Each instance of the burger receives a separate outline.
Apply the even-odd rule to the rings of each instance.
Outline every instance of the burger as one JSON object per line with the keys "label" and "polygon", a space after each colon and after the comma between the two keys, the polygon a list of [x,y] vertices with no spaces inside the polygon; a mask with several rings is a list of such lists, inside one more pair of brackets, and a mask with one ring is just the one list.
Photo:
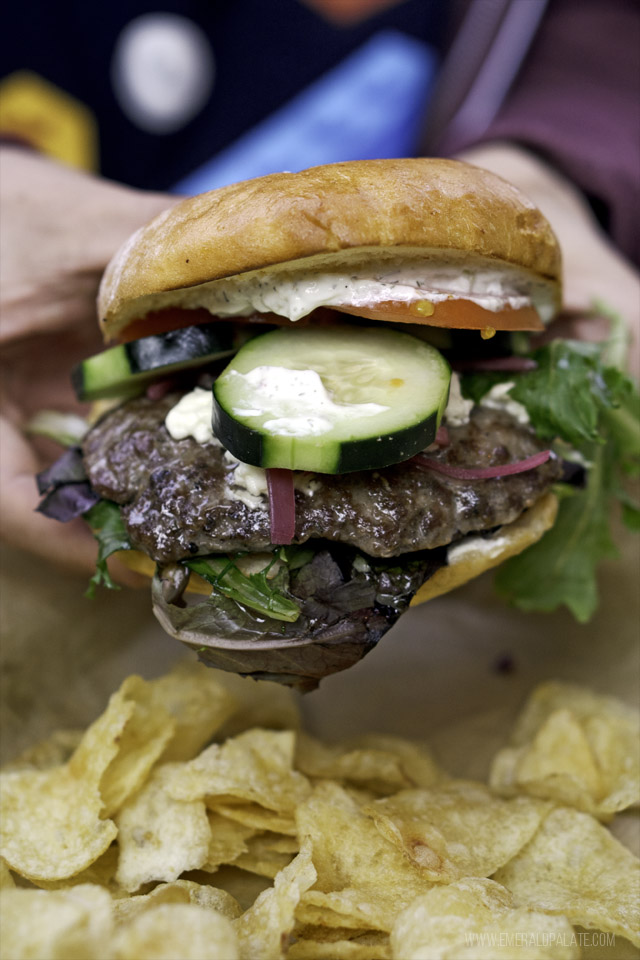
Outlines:
{"label": "burger", "polygon": [[108,578],[105,558],[116,549],[136,569],[152,573],[153,609],[163,628],[219,668],[312,690],[322,677],[352,665],[373,647],[406,608],[442,594],[530,547],[554,524],[558,506],[553,487],[568,471],[555,447],[557,428],[539,429],[516,390],[545,374],[529,347],[555,316],[561,303],[560,252],[554,234],[538,209],[512,186],[486,171],[449,159],[396,159],[340,163],[262,177],[182,200],[132,236],[116,254],[104,274],[98,301],[99,322],[108,347],[73,370],[75,392],[99,411],[81,446],[40,477],[44,511],[59,518],[84,514],[100,542],[97,581]]}

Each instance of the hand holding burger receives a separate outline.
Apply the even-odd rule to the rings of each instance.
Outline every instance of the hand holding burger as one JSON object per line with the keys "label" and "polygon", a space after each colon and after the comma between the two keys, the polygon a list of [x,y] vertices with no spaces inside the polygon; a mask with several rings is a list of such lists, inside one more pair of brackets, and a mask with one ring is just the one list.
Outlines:
{"label": "hand holding burger", "polygon": [[[562,401],[544,421],[538,409],[559,369],[567,369],[567,385],[592,374],[596,357],[524,356],[526,332],[544,331],[560,304],[560,256],[554,236],[540,212],[510,185],[486,172],[453,160],[389,160],[339,164],[254,180],[183,201],[134,235],[113,259],[103,281],[99,303],[102,332],[121,343],[83,362],[73,374],[80,399],[129,398],[104,415],[84,440],[83,474],[75,461],[41,479],[46,511],[62,517],[68,507],[86,515],[101,541],[101,565],[112,550],[134,548],[155,560],[154,607],[162,625],[215,666],[312,688],[321,677],[351,664],[371,648],[407,605],[451,588],[530,545],[553,523],[557,504],[549,489],[564,473],[552,439],[564,431],[565,448],[581,433],[558,424],[568,416]],[[211,596],[192,605],[184,591],[197,573]],[[474,375],[463,397],[456,372]],[[601,406],[616,401],[613,383]],[[529,407],[517,400],[518,389],[527,395]]]}

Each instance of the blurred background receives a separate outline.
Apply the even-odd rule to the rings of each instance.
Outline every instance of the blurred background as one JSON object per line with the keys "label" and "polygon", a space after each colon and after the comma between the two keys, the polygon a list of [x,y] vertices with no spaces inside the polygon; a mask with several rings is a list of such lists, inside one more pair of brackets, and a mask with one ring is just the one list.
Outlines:
{"label": "blurred background", "polygon": [[[456,114],[467,135],[489,125],[537,31],[546,0],[479,0],[465,3],[458,0],[176,0],[159,4],[129,0],[96,5],[65,0],[55,4],[26,1],[6,10],[2,44],[0,95],[0,133],[28,143],[56,158],[140,188],[192,193],[279,170],[297,170],[311,165],[350,159],[412,155],[422,150],[427,116],[438,137]],[[487,65],[496,76],[486,76]]]}

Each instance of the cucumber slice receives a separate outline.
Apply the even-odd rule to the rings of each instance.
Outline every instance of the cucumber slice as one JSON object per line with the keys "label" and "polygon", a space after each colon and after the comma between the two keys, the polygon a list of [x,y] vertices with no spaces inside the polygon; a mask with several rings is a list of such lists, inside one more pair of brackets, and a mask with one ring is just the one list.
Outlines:
{"label": "cucumber slice", "polygon": [[255,338],[242,348],[214,384],[213,431],[228,450],[240,460],[255,465],[334,474],[383,467],[409,458],[433,442],[448,396],[451,368],[436,348],[405,333],[386,328],[338,327],[282,328]]}
{"label": "cucumber slice", "polygon": [[233,323],[216,322],[209,324],[186,327],[165,333],[146,337],[110,348],[85,360],[72,369],[71,379],[77,397],[81,402],[138,392],[150,380],[232,355],[236,349]]}

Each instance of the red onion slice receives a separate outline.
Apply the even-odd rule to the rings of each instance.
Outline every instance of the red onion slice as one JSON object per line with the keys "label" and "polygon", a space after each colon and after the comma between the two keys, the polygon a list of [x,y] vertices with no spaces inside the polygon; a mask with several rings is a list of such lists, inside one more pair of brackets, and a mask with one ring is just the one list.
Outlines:
{"label": "red onion slice", "polygon": [[292,542],[295,532],[295,497],[293,475],[293,471],[288,469],[274,468],[268,468],[266,472],[269,501],[270,527],[271,542],[275,545],[286,545]]}
{"label": "red onion slice", "polygon": [[461,360],[452,362],[452,368],[458,372],[487,371],[521,372],[525,372],[537,369],[538,363],[530,357],[508,356],[506,357],[482,358],[470,360]]}
{"label": "red onion slice", "polygon": [[496,478],[528,471],[545,463],[551,457],[551,450],[545,450],[522,460],[499,466],[483,468],[468,468],[453,466],[433,459],[422,454],[418,454],[412,461],[421,469],[433,471],[455,479],[466,480],[478,480]]}
{"label": "red onion slice", "polygon": [[157,381],[149,385],[146,390],[146,397],[151,400],[155,401],[159,401],[167,394],[173,390],[176,386],[177,381],[174,379],[162,379],[164,380]]}
{"label": "red onion slice", "polygon": [[449,432],[447,427],[441,424],[437,429],[435,440],[434,443],[441,447],[448,446],[450,442]]}

